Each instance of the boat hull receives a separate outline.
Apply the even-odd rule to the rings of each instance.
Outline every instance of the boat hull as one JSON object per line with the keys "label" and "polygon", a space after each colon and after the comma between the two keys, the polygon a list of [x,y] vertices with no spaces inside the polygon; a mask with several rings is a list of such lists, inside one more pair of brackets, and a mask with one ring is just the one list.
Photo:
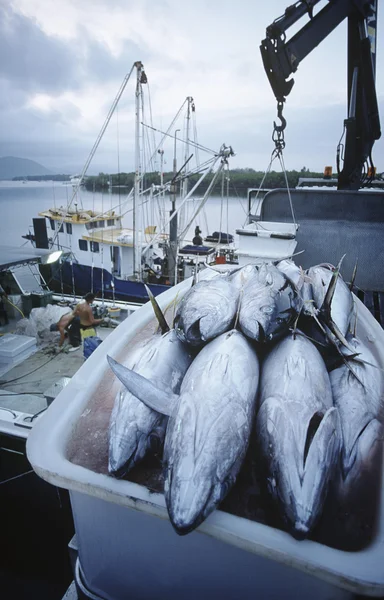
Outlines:
{"label": "boat hull", "polygon": [[[55,269],[52,273],[49,284],[50,289],[56,293],[60,293],[74,295],[74,289],[77,296],[82,296],[91,291],[99,298],[113,299],[131,302],[137,302],[142,303],[148,301],[148,296],[143,282],[124,280],[113,277],[107,270],[96,267],[91,267],[65,261]],[[148,282],[148,286],[155,296],[169,289],[170,285],[153,283]],[[114,292],[112,284],[114,284]]]}

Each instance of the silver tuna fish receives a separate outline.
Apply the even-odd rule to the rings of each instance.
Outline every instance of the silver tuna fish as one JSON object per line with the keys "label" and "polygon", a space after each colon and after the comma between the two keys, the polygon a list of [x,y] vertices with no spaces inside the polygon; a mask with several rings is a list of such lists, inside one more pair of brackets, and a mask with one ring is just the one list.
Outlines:
{"label": "silver tuna fish", "polygon": [[332,395],[329,377],[322,358],[313,344],[299,334],[294,340],[291,336],[281,341],[270,353],[263,364],[260,386],[260,407],[257,417],[257,433],[261,450],[267,467],[269,490],[279,505],[283,515],[293,535],[300,539],[308,535],[320,515],[330,479],[333,474],[339,455],[340,437],[338,411],[332,404]]}
{"label": "silver tuna fish", "polygon": [[[109,434],[109,472],[118,477],[123,476],[144,457],[148,450],[156,448],[163,443],[167,419],[163,415],[147,407],[123,387],[117,394],[110,421]],[[178,393],[183,378],[192,361],[192,357],[185,345],[180,340],[173,329],[166,334],[154,336],[127,365],[136,372],[147,378],[163,391],[169,393]],[[118,378],[119,373],[115,371]]]}
{"label": "silver tuna fish", "polygon": [[[336,327],[336,333],[339,332],[345,338],[348,332],[354,308],[353,298],[349,288],[340,275],[337,278],[335,289],[330,301],[329,314],[331,321],[327,323],[329,320],[325,314],[326,323],[332,330],[332,322]],[[319,265],[308,269],[307,274],[311,282],[312,294],[315,307],[319,312],[323,307],[328,310],[324,305],[333,274],[333,271],[325,266]]]}
{"label": "silver tuna fish", "polygon": [[182,535],[194,530],[217,506],[234,483],[247,449],[254,416],[255,401],[258,387],[259,367],[257,356],[251,345],[240,332],[233,330],[222,335],[207,345],[198,355],[184,377],[179,396],[172,397],[158,390],[150,383],[132,371],[125,370],[124,381],[127,388],[150,406],[171,415],[167,429],[164,450],[165,496],[170,519],[176,531]]}
{"label": "silver tuna fish", "polygon": [[278,338],[285,334],[290,326],[296,319],[299,301],[295,288],[288,278],[271,263],[264,263],[255,269],[253,276],[248,279],[244,286],[240,301],[239,318],[239,325],[245,335],[260,342],[270,341]]}
{"label": "silver tuna fish", "polygon": [[174,321],[174,326],[181,340],[187,342],[193,346],[198,346],[218,336],[232,327],[235,318],[238,305],[238,292],[227,276],[217,276],[211,280],[199,282],[188,291],[182,299],[177,309]]}
{"label": "silver tuna fish", "polygon": [[[358,380],[344,364],[330,373],[334,403],[339,411],[343,442],[340,459],[340,480],[338,484],[339,495],[346,497],[358,486],[361,479],[375,469],[375,462],[382,443],[383,393],[382,374],[373,355],[366,345],[356,338],[350,338],[349,345],[353,347],[358,355],[358,360],[352,361],[352,367],[358,378]],[[343,349],[343,353],[347,355],[347,351]]]}

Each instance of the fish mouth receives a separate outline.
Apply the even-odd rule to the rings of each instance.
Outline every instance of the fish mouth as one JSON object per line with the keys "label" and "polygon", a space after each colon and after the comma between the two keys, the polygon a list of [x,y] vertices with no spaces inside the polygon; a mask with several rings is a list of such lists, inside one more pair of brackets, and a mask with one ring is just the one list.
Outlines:
{"label": "fish mouth", "polygon": [[124,477],[135,465],[136,463],[133,456],[131,456],[123,465],[118,467],[116,466],[112,466],[110,461],[108,467],[108,469],[109,475],[113,476],[115,478],[120,479]]}
{"label": "fish mouth", "polygon": [[[166,501],[171,524],[178,535],[183,536],[191,532],[197,528],[217,506],[218,502],[215,502],[215,490],[212,486],[205,495],[205,501],[200,503],[191,510],[189,502],[188,507],[182,508],[177,500],[180,500],[180,495],[176,497],[176,501],[172,501],[172,495],[170,494]],[[188,489],[183,491],[189,496],[192,494],[195,498],[203,495],[197,490]],[[170,490],[172,487],[171,483]]]}
{"label": "fish mouth", "polygon": [[307,537],[309,533],[309,528],[305,523],[301,521],[297,521],[291,529],[291,535],[298,541],[302,541],[307,538]]}
{"label": "fish mouth", "polygon": [[185,336],[188,342],[192,345],[201,345],[204,341],[202,338],[202,336],[200,328],[200,324],[201,318],[199,318],[190,326],[186,332],[186,336]]}

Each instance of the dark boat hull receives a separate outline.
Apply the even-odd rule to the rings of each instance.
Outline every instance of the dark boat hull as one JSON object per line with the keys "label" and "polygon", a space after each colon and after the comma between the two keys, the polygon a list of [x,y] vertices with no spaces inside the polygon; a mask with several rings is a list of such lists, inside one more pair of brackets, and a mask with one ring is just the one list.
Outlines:
{"label": "dark boat hull", "polygon": [[[148,299],[144,284],[140,282],[112,278],[112,275],[104,269],[76,264],[65,261],[61,264],[52,272],[50,280],[48,284],[51,290],[57,293],[62,293],[71,295],[75,293],[81,296],[91,291],[96,294],[97,298],[102,298],[120,300],[130,302],[146,302]],[[148,286],[155,296],[169,289],[169,285],[157,283],[148,283]]]}

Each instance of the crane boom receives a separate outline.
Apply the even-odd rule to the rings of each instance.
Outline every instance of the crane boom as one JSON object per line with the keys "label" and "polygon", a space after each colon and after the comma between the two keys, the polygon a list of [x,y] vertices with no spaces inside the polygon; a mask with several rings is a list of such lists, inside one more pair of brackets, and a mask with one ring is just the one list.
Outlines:
{"label": "crane boom", "polygon": [[[307,0],[297,2],[287,8],[284,14],[273,22],[267,29],[266,36],[260,47],[265,70],[278,103],[281,107],[294,86],[294,79],[289,77],[296,71],[300,62],[317,46],[346,18],[348,19],[348,117],[344,120],[345,134],[345,143],[343,169],[340,164],[340,156],[338,152],[338,189],[359,189],[362,185],[365,165],[373,166],[371,154],[374,142],[381,137],[380,122],[375,84],[377,0],[331,0],[313,17],[313,8],[320,0]],[[310,19],[290,40],[286,41],[286,31],[307,13]]]}

